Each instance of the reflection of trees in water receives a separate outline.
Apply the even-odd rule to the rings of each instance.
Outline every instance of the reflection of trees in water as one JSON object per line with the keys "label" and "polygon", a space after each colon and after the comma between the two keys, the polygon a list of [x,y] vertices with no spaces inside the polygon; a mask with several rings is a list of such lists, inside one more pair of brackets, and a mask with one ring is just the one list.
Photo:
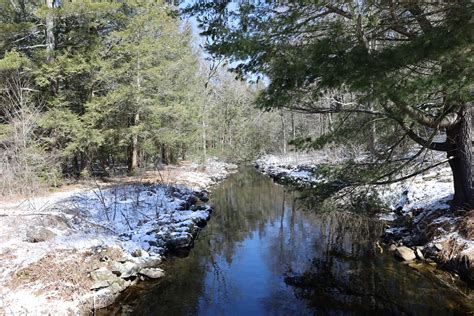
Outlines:
{"label": "reflection of trees in water", "polygon": [[[311,265],[302,273],[289,273],[285,279],[286,283],[295,287],[295,293],[298,298],[306,299],[313,308],[321,312],[335,313],[340,312],[349,313],[420,314],[452,314],[454,305],[461,304],[457,298],[430,281],[425,277],[394,261],[390,255],[380,253],[374,243],[383,231],[383,226],[379,221],[369,218],[363,215],[344,212],[330,212],[319,214],[320,233],[315,240],[314,246],[315,250]],[[462,311],[464,307],[458,306],[458,311]],[[439,302],[433,305],[433,301]]]}
{"label": "reflection of trees in water", "polygon": [[[168,275],[150,290],[148,282],[146,291],[128,291],[122,302],[133,303],[136,315],[188,315],[197,313],[210,303],[217,302],[222,303],[222,310],[211,310],[216,314],[224,314],[226,302],[236,295],[232,280],[227,280],[229,267],[240,244],[255,233],[267,243],[268,251],[262,254],[266,265],[277,279],[286,276],[285,283],[294,286],[294,293],[303,300],[294,299],[282,282],[274,282],[264,304],[270,314],[281,314],[283,310],[297,314],[304,310],[307,301],[314,311],[331,312],[364,312],[415,313],[421,310],[421,314],[432,312],[429,308],[420,310],[427,298],[446,304],[446,297],[429,282],[393,260],[391,256],[378,254],[374,244],[382,230],[381,224],[363,215],[337,212],[320,212],[312,201],[304,198],[297,192],[285,191],[284,187],[275,185],[268,179],[250,170],[234,175],[214,190],[211,199],[216,209],[207,227],[202,231],[198,241],[188,257],[175,260],[163,267]],[[288,298],[294,301],[288,305]]]}
{"label": "reflection of trees in water", "polygon": [[[226,282],[223,271],[231,264],[237,246],[255,232],[261,236],[265,234],[267,224],[275,221],[280,214],[283,192],[283,187],[275,185],[266,178],[251,170],[235,174],[214,190],[211,197],[215,210],[208,225],[201,233],[198,241],[188,257],[175,260],[163,266],[168,275],[151,290],[143,291],[136,289],[130,298],[121,300],[134,305],[134,313],[138,315],[147,314],[172,315],[195,314],[199,308],[199,304],[205,304],[204,300],[215,300],[218,296],[224,303],[227,297],[235,294]],[[213,278],[206,278],[207,273],[213,274]],[[159,302],[149,303],[159,297]]]}

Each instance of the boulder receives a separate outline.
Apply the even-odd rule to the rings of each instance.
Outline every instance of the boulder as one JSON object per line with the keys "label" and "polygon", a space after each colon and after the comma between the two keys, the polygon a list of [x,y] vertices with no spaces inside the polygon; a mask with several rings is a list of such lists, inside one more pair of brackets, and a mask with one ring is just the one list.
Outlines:
{"label": "boulder", "polygon": [[132,262],[128,261],[126,261],[122,263],[116,261],[112,263],[111,268],[112,272],[116,275],[121,277],[122,278],[129,278],[137,275],[138,269],[138,265]]}
{"label": "boulder", "polygon": [[157,279],[162,277],[165,275],[163,270],[158,268],[144,268],[140,270],[139,273],[140,274],[149,278],[153,279]]}
{"label": "boulder", "polygon": [[411,249],[405,246],[401,246],[396,249],[395,254],[396,256],[405,261],[411,261],[415,259],[416,257],[415,252]]}
{"label": "boulder", "polygon": [[202,202],[207,202],[209,201],[208,192],[204,190],[200,191],[198,191],[194,192],[194,195],[198,197]]}
{"label": "boulder", "polygon": [[111,271],[108,269],[104,267],[92,271],[91,274],[90,272],[91,278],[95,281],[106,281],[112,283],[117,280],[117,276]]}
{"label": "boulder", "polygon": [[47,241],[53,239],[56,235],[56,234],[47,228],[42,226],[36,226],[29,229],[26,233],[26,237],[28,242],[30,242],[34,243]]}
{"label": "boulder", "polygon": [[151,255],[151,256],[144,258],[140,258],[138,264],[141,269],[146,268],[152,268],[158,266],[162,261],[161,257],[158,255]]}
{"label": "boulder", "polygon": [[111,283],[109,281],[101,280],[103,281],[98,281],[94,282],[90,289],[93,290],[97,290],[108,287]]}
{"label": "boulder", "polygon": [[186,201],[190,206],[196,204],[198,200],[198,198],[197,197],[193,195],[189,195],[186,200]]}
{"label": "boulder", "polygon": [[193,241],[193,237],[191,234],[187,233],[172,233],[171,238],[168,242],[167,246],[172,249],[185,248],[190,247]]}

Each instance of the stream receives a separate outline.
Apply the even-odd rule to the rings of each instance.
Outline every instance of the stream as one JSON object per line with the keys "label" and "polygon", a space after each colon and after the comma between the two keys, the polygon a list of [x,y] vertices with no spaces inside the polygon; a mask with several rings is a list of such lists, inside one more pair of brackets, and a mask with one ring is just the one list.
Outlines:
{"label": "stream", "polygon": [[166,276],[157,282],[143,282],[122,294],[118,303],[97,314],[166,315],[347,315],[400,315],[457,315],[472,314],[472,291],[466,288],[449,286],[447,282],[432,273],[418,271],[396,260],[391,252],[376,245],[385,225],[372,216],[324,211],[300,192],[278,184],[249,167],[245,167],[212,190],[211,201],[215,210],[208,224],[202,231],[188,256],[171,258],[161,266],[166,272]]}

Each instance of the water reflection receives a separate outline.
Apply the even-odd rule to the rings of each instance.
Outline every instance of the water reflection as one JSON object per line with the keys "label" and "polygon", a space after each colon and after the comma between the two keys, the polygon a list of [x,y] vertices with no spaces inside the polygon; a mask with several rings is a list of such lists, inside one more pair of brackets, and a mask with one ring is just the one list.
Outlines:
{"label": "water reflection", "polygon": [[462,294],[450,290],[425,276],[393,260],[392,256],[381,252],[375,243],[383,228],[380,223],[366,216],[336,212],[323,212],[314,208],[296,192],[291,192],[252,170],[246,169],[231,177],[214,191],[212,198],[216,210],[208,226],[204,229],[189,256],[185,258],[173,259],[164,266],[168,277],[154,284],[146,283],[124,294],[120,304],[104,312],[109,313],[128,312],[139,315],[244,315],[382,314],[460,314],[468,311],[467,300]]}

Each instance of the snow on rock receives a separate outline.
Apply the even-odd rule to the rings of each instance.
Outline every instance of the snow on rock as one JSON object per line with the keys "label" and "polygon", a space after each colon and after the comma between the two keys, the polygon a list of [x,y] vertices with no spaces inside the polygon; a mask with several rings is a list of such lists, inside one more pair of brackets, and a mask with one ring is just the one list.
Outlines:
{"label": "snow on rock", "polygon": [[324,180],[314,175],[314,172],[317,168],[317,164],[323,162],[324,158],[319,156],[301,155],[300,156],[296,156],[289,158],[285,158],[285,156],[267,155],[260,158],[255,161],[255,165],[257,169],[271,177],[279,180],[280,181],[292,183],[292,184],[302,186],[314,186],[323,181]]}
{"label": "snow on rock", "polygon": [[199,228],[209,219],[212,209],[207,205],[196,206],[197,199],[193,191],[184,187],[163,185],[146,185],[138,184],[121,186],[103,189],[97,188],[72,197],[57,206],[83,216],[83,220],[78,222],[75,229],[82,233],[87,232],[93,233],[98,230],[104,235],[115,236],[121,243],[125,250],[132,252],[138,248],[153,253],[162,254],[166,252],[170,245],[174,245],[173,238],[177,238],[185,232],[195,236]]}

